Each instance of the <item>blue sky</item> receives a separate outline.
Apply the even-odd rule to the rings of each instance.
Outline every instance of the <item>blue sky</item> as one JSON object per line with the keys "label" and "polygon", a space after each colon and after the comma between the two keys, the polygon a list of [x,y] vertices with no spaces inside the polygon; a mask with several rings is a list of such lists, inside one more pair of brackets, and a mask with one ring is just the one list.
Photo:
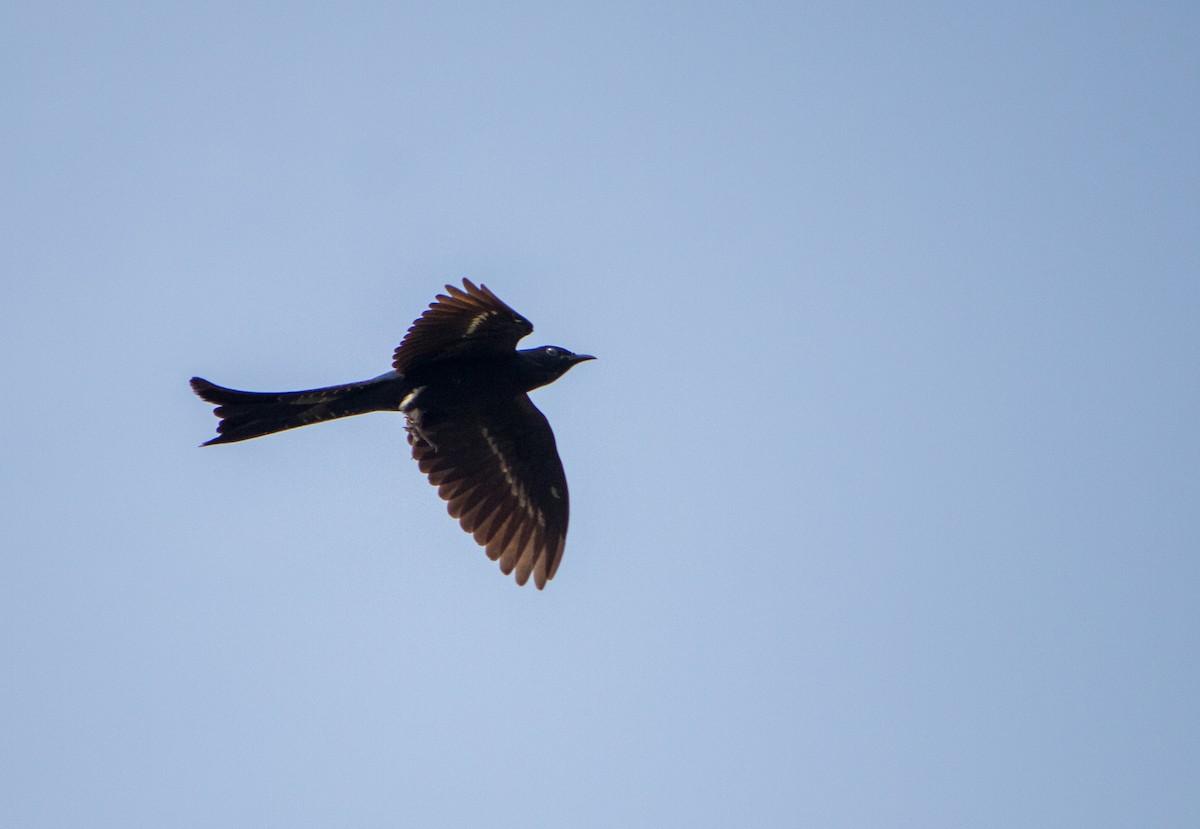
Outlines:
{"label": "blue sky", "polygon": [[[1200,12],[1189,3],[963,4],[46,4],[6,8],[0,28],[0,337],[4,353],[0,595],[0,824],[15,826],[1194,826],[1200,823],[1200,438]],[[372,377],[388,368],[392,348],[443,283],[481,280],[536,324],[529,344],[551,343],[600,356],[534,396],[554,425],[572,489],[572,528],[562,569],[545,592],[516,588],[457,527],[407,455],[400,418],[379,414],[201,451],[216,422],[185,384],[193,373],[243,389],[303,388]]]}

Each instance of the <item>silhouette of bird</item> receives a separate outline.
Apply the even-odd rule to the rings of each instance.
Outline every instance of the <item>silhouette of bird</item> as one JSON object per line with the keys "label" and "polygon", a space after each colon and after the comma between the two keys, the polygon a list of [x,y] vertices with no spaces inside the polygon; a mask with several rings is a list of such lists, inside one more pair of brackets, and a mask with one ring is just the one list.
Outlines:
{"label": "silhouette of bird", "polygon": [[526,393],[556,380],[576,364],[595,358],[554,346],[516,350],[518,341],[533,331],[533,325],[484,286],[463,279],[463,289],[449,285],[416,321],[394,352],[393,370],[370,380],[304,391],[264,393],[233,390],[194,376],[189,383],[196,394],[216,406],[218,435],[203,445],[230,443],[333,419],[377,411],[397,411],[403,414],[413,457],[444,500],[450,513],[507,575],[515,571],[517,584],[524,585],[531,575],[539,590],[555,575],[563,554],[569,515],[568,487],[552,429]]}

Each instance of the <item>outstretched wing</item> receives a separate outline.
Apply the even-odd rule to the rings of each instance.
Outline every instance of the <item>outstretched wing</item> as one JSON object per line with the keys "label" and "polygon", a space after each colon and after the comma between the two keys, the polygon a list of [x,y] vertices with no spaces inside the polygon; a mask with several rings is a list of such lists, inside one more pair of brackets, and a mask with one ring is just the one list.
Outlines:
{"label": "outstretched wing", "polygon": [[401,374],[426,362],[473,352],[483,354],[500,354],[514,350],[518,341],[533,331],[532,324],[482,285],[476,286],[469,280],[463,279],[464,289],[446,285],[448,295],[440,294],[424,313],[415,321],[394,353],[393,368]]}
{"label": "outstretched wing", "polygon": [[428,442],[409,433],[414,458],[448,505],[449,511],[499,565],[504,574],[516,573],[516,581],[523,586],[532,574],[539,590],[554,576],[562,557],[569,519],[569,503],[566,479],[549,422],[524,393],[507,406],[490,410],[485,414],[458,418],[422,431]]}

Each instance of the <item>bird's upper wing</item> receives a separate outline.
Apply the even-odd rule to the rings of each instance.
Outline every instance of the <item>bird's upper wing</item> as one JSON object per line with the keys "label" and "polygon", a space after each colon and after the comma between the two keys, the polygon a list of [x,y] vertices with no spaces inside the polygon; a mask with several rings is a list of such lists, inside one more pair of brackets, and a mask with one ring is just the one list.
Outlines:
{"label": "bird's upper wing", "polygon": [[532,324],[482,285],[478,286],[464,278],[464,289],[446,285],[448,295],[440,294],[424,313],[415,321],[394,353],[393,368],[401,374],[426,362],[471,352],[497,354],[513,351],[519,340],[534,330]]}
{"label": "bird's upper wing", "polygon": [[569,519],[569,503],[566,479],[549,422],[524,393],[507,406],[495,408],[484,414],[452,419],[425,431],[430,443],[409,435],[413,456],[448,505],[449,511],[499,565],[506,575],[515,571],[518,584],[524,585],[531,574],[539,590],[554,576],[562,557]]}

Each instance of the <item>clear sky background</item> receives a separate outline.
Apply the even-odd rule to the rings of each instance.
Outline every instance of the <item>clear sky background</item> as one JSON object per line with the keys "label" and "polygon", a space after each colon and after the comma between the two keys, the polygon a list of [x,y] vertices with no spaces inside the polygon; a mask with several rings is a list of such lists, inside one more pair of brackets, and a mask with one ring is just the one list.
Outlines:
{"label": "clear sky background", "polygon": [[[4,497],[0,503],[0,825],[16,827],[413,826],[1200,826],[1200,9],[1193,3],[696,4],[84,3],[10,3],[0,15],[0,327]],[[481,280],[538,326],[528,345],[551,343],[600,356],[534,396],[554,425],[572,489],[572,528],[562,568],[545,592],[514,586],[461,531],[408,456],[400,417],[379,414],[202,451],[217,422],[186,385],[193,373],[242,389],[294,389],[367,378],[389,369],[392,347],[446,281]]]}

